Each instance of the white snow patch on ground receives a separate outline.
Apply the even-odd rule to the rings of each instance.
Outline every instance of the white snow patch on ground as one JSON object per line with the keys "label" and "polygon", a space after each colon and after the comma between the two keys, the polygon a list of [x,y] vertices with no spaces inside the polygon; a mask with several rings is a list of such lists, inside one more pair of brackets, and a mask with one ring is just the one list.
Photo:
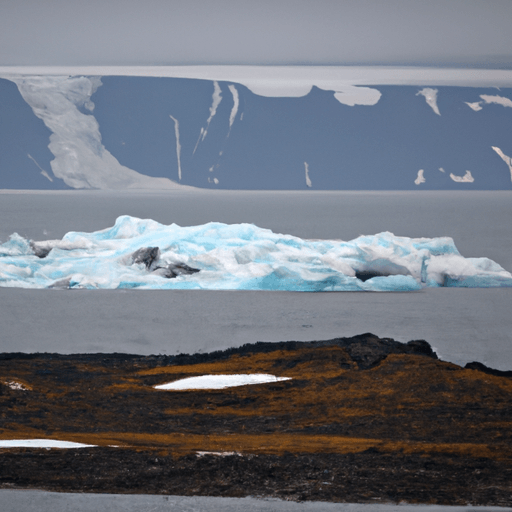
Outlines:
{"label": "white snow patch on ground", "polygon": [[480,95],[480,97],[485,103],[490,104],[498,104],[503,106],[504,107],[511,107],[512,109],[512,100],[508,98],[497,95]]}
{"label": "white snow patch on ground", "polygon": [[349,106],[362,105],[368,105],[366,106],[375,105],[379,100],[382,94],[377,89],[366,87],[359,87],[348,85],[335,91],[334,97],[341,103]]}
{"label": "white snow patch on ground", "polygon": [[73,448],[82,448],[93,447],[97,445],[91,445],[58,440],[44,439],[16,439],[12,440],[0,440],[0,448]]}
{"label": "white snow patch on ground", "polygon": [[154,386],[155,389],[170,390],[215,389],[224,389],[224,388],[281,381],[291,379],[287,377],[278,377],[268,374],[221,374],[219,375],[207,375],[187,378],[160,385]]}
{"label": "white snow patch on ground", "polygon": [[417,185],[419,185],[426,182],[425,178],[424,177],[424,170],[422,169],[421,168],[418,172],[417,177],[414,182]]}
{"label": "white snow patch on ground", "polygon": [[232,451],[219,452],[207,451],[197,451],[196,454],[199,458],[206,455],[210,455],[222,457],[233,456],[241,456],[243,455],[238,452]]}
{"label": "white snow patch on ground", "polygon": [[482,104],[498,104],[504,107],[512,107],[512,102],[509,98],[496,95],[479,95],[482,101],[478,102],[474,102],[472,103],[466,102],[467,105],[475,111],[479,111],[483,108]]}
{"label": "white snow patch on ground", "polygon": [[450,177],[453,181],[461,183],[472,183],[474,182],[474,178],[472,176],[471,172],[468,169],[463,177],[452,174],[454,173],[450,173]]}
{"label": "white snow patch on ground", "polygon": [[228,87],[233,97],[233,106],[230,114],[229,123],[229,130],[231,130],[231,128],[235,120],[238,110],[239,106],[239,95],[235,85],[231,84]]}
{"label": "white snow patch on ground", "polygon": [[6,381],[3,383],[11,389],[16,390],[27,391],[30,389],[26,387],[26,386],[19,382],[15,381]]}
{"label": "white snow patch on ground", "polygon": [[209,110],[210,114],[208,118],[206,123],[206,127],[201,128],[199,137],[194,149],[193,154],[195,153],[200,142],[204,141],[205,139],[211,122],[216,113],[218,107],[222,99],[222,92],[220,87],[217,81],[213,81],[214,91],[212,97],[212,104]]}
{"label": "white snow patch on ground", "polygon": [[309,175],[309,167],[307,162],[304,162],[305,170],[305,178],[307,187],[310,188],[312,187],[312,183],[310,178]]}
{"label": "white snow patch on ground", "polygon": [[511,176],[511,182],[512,180],[512,157],[509,156],[503,153],[503,151],[498,147],[494,147],[493,145],[492,149],[499,155],[509,168]]}
{"label": "white snow patch on ground", "polygon": [[179,124],[178,120],[171,115],[168,116],[173,120],[174,124],[175,131],[176,147],[177,160],[178,170],[178,175],[180,182],[182,177],[181,160],[181,148],[180,139],[179,128]]}
{"label": "white snow patch on ground", "polygon": [[437,95],[438,91],[437,89],[429,88],[423,88],[423,89],[419,91],[416,95],[421,95],[425,97],[426,102],[432,109],[437,115],[441,115],[439,109],[437,105]]}
{"label": "white snow patch on ground", "polygon": [[483,110],[482,109],[481,102],[472,102],[474,103],[469,102],[465,102],[472,110],[477,111]]}
{"label": "white snow patch on ground", "polygon": [[42,168],[36,160],[28,153],[27,154],[28,158],[31,159],[40,170],[42,175],[47,178],[50,182],[53,182],[53,180],[48,174],[46,170]]}
{"label": "white snow patch on ground", "polygon": [[35,114],[52,132],[48,147],[55,157],[51,164],[53,174],[74,189],[176,189],[182,186],[166,178],[156,178],[143,175],[120,164],[117,160],[102,144],[98,123],[94,116],[82,113],[78,107],[84,107],[92,111],[93,105],[90,98],[101,84],[101,80],[96,77],[72,76],[12,76],[8,78],[16,84],[21,95],[30,106]]}

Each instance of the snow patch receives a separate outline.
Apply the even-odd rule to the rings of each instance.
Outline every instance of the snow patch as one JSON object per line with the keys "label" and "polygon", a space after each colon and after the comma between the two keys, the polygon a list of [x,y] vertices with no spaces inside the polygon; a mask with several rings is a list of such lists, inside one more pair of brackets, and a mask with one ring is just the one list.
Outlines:
{"label": "snow patch", "polygon": [[471,109],[475,111],[479,111],[482,110],[481,102],[475,102],[471,103],[469,102],[465,102]]}
{"label": "snow patch", "polygon": [[470,103],[468,102],[464,102],[475,111],[479,111],[483,108],[482,104],[498,104],[504,107],[512,107],[512,100],[506,97],[501,96],[497,95],[480,95],[481,100],[483,101]]}
{"label": "snow patch", "polygon": [[207,389],[224,389],[230,387],[234,387],[267,383],[288,380],[291,378],[287,377],[278,377],[268,374],[222,374],[218,375],[207,375],[182,379],[165,384],[154,386],[155,389],[170,390],[184,390]]}
{"label": "snow patch", "polygon": [[499,155],[509,168],[511,176],[511,182],[512,180],[512,158],[503,153],[503,152],[500,148],[496,147],[493,146],[492,149]]}
{"label": "snow patch", "polygon": [[214,90],[212,96],[212,104],[209,110],[210,114],[208,118],[206,123],[206,127],[201,128],[199,137],[194,149],[193,154],[195,153],[200,142],[204,141],[206,137],[210,123],[215,115],[218,107],[222,99],[222,92],[220,87],[217,81],[213,81]]}
{"label": "snow patch", "polygon": [[228,87],[232,95],[233,99],[233,106],[230,114],[229,123],[229,132],[231,131],[231,128],[236,118],[239,106],[239,96],[238,91],[235,86],[235,85],[230,84]]}
{"label": "snow patch", "polygon": [[177,160],[178,170],[178,178],[180,182],[182,178],[181,159],[181,148],[180,139],[179,128],[179,124],[178,120],[171,115],[169,117],[173,120],[174,124],[175,131],[176,147]]}
{"label": "snow patch", "polygon": [[480,98],[487,104],[496,104],[501,105],[504,107],[512,107],[512,100],[506,97],[504,97],[497,95],[480,95]]}
{"label": "snow patch", "polygon": [[309,175],[309,167],[307,162],[304,162],[305,170],[305,178],[307,187],[310,188],[312,187],[312,183],[310,178]]}
{"label": "snow patch", "polygon": [[450,173],[450,178],[454,181],[460,183],[473,183],[474,179],[470,171],[468,169],[463,177],[452,174],[454,173]]}
{"label": "snow patch", "polygon": [[72,188],[81,189],[155,189],[175,189],[181,186],[165,178],[155,178],[143,175],[120,164],[102,144],[99,126],[93,115],[83,114],[78,108],[82,106],[92,111],[93,107],[90,97],[102,83],[99,78],[79,76],[50,76],[11,76],[7,78],[16,84],[21,95],[30,106],[37,117],[52,131],[49,148],[55,158],[51,163],[53,174]]}
{"label": "snow patch", "polygon": [[196,454],[197,457],[201,457],[209,455],[214,456],[222,457],[233,456],[242,456],[242,454],[238,452],[232,451],[219,452],[209,451],[197,451]]}
{"label": "snow patch", "polygon": [[422,169],[420,169],[417,174],[417,176],[414,182],[417,185],[419,185],[426,182],[426,181],[424,177],[424,170]]}
{"label": "snow patch", "polygon": [[79,443],[65,441],[46,439],[15,439],[13,440],[0,440],[0,448],[57,448],[61,449],[94,447],[97,445],[91,445]]}
{"label": "snow patch", "polygon": [[438,89],[428,88],[424,88],[415,95],[421,95],[425,97],[426,102],[432,109],[437,115],[441,115],[439,109],[437,105],[437,99]]}
{"label": "snow patch", "polygon": [[53,182],[53,180],[48,174],[46,170],[41,167],[38,163],[31,155],[27,153],[28,158],[31,159],[40,170],[42,175],[47,178],[50,182]]}
{"label": "snow patch", "polygon": [[19,382],[15,381],[5,381],[4,384],[11,389],[15,390],[28,391],[31,389]]}
{"label": "snow patch", "polygon": [[375,105],[379,100],[382,94],[377,89],[368,87],[353,85],[353,84],[330,80],[314,79],[315,78],[308,79],[294,80],[266,79],[262,77],[257,79],[247,80],[240,82],[244,85],[254,94],[265,97],[303,97],[309,94],[314,86],[326,91],[334,91],[334,97],[341,103],[350,106],[361,105]]}
{"label": "snow patch", "polygon": [[349,85],[335,91],[334,97],[341,103],[350,106],[361,105],[365,105],[369,106],[374,105],[378,102],[381,96],[381,92],[374,88],[353,86]]}

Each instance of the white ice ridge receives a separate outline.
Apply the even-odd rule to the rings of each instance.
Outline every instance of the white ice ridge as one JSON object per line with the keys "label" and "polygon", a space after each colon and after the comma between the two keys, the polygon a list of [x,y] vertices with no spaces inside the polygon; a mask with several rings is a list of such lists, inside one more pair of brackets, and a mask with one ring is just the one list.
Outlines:
{"label": "white ice ridge", "polygon": [[229,130],[228,137],[231,130],[231,128],[236,118],[239,106],[239,96],[238,91],[235,86],[236,85],[230,84],[228,87],[233,97],[233,106],[230,114],[229,123]]}
{"label": "white ice ridge", "polygon": [[348,85],[388,85],[439,86],[494,87],[512,87],[512,70],[486,69],[483,73],[482,69],[440,68],[413,66],[328,66],[309,65],[305,66],[253,65],[185,65],[183,66],[0,66],[0,76],[8,78],[14,75],[41,75],[50,76],[54,75],[115,76],[138,76],[184,78],[236,82],[244,85],[250,89],[270,83],[269,90],[274,83],[277,90],[283,92],[287,89],[291,92],[297,87],[303,90],[314,85],[323,89],[337,91]]}
{"label": "white ice ridge", "polygon": [[507,155],[501,151],[501,149],[495,146],[491,146],[501,158],[507,165],[509,169],[510,173],[510,181],[512,181],[512,158]]}
{"label": "white ice ridge", "polygon": [[466,172],[464,176],[459,176],[452,173],[450,173],[450,178],[454,181],[460,183],[473,183],[474,179],[470,171],[466,169]]}
{"label": "white ice ridge", "polygon": [[204,141],[208,131],[211,122],[216,113],[218,107],[222,99],[221,89],[217,81],[213,81],[214,90],[212,96],[212,104],[209,110],[210,114],[208,118],[206,123],[206,127],[201,128],[199,137],[194,149],[194,154],[200,142]]}
{"label": "white ice ridge", "polygon": [[307,162],[304,162],[305,170],[305,178],[307,187],[310,188],[312,187],[312,183],[309,174],[309,167]]}
{"label": "white ice ridge", "polygon": [[82,113],[78,107],[84,107],[92,111],[94,106],[90,99],[92,95],[101,84],[101,80],[96,77],[44,76],[12,76],[8,78],[16,83],[23,98],[30,106],[37,117],[41,119],[52,132],[49,148],[55,158],[51,163],[53,174],[72,188],[81,189],[176,189],[182,186],[166,178],[156,178],[143,175],[120,164],[114,156],[103,146],[98,124],[94,116]]}
{"label": "white ice ridge", "polygon": [[417,176],[414,182],[417,185],[419,185],[426,182],[425,178],[424,177],[424,170],[422,169],[420,169],[417,174]]}
{"label": "white ice ridge", "polygon": [[415,95],[421,95],[425,97],[426,102],[432,109],[437,115],[441,115],[437,103],[437,98],[438,90],[431,88],[424,88]]}
{"label": "white ice ridge", "polygon": [[176,147],[177,160],[178,170],[178,178],[180,182],[182,178],[181,159],[181,148],[180,139],[179,128],[179,124],[178,120],[171,115],[169,117],[173,120],[174,124],[175,131]]}
{"label": "white ice ridge", "polygon": [[0,440],[0,449],[3,448],[57,448],[62,449],[95,447],[97,445],[91,445],[79,443],[58,440],[44,439],[15,439],[11,440]]}
{"label": "white ice ridge", "polygon": [[[69,232],[61,240],[29,241],[15,233],[0,248],[0,287],[71,289],[118,289],[129,288],[152,289],[255,290],[306,291],[410,291],[428,287],[493,287],[512,286],[512,275],[492,260],[485,258],[463,258],[451,238],[412,238],[396,236],[388,232],[359,237],[351,241],[329,240],[306,240],[290,235],[280,234],[249,224],[226,224],[214,222],[192,227],[181,227],[175,224],[167,226],[152,220],[123,216],[117,219],[114,226],[97,232]],[[145,260],[137,256],[145,248],[149,259]]]}
{"label": "white ice ridge", "polygon": [[224,389],[230,387],[234,387],[267,383],[288,380],[291,378],[287,377],[278,377],[268,374],[219,374],[215,375],[206,375],[187,378],[160,385],[154,386],[155,389],[170,390]]}

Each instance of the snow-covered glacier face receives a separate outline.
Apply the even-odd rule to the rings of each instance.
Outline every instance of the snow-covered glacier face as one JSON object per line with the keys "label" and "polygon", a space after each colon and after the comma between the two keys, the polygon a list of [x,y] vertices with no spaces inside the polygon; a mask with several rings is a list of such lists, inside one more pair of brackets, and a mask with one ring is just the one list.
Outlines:
{"label": "snow-covered glacier face", "polygon": [[25,75],[0,77],[0,157],[0,188],[37,189],[160,189],[177,190],[190,186],[209,189],[260,190],[512,190],[512,88],[506,82],[504,87],[468,87],[445,85],[434,86],[426,75],[429,85],[354,85],[313,80],[293,82],[291,88],[277,79],[242,82],[205,79],[141,76],[80,76]]}
{"label": "snow-covered glacier face", "polygon": [[193,227],[168,226],[152,221],[121,215],[113,227],[92,233],[69,232],[60,240],[33,242],[13,233],[8,241],[0,245],[0,287],[114,289],[129,288],[152,289],[255,290],[314,291],[412,291],[426,287],[489,287],[512,286],[512,275],[489,258],[463,258],[451,238],[410,238],[396,236],[388,232],[359,237],[348,242],[336,240],[306,240],[286,234],[278,234],[251,224],[225,224],[213,222]]}

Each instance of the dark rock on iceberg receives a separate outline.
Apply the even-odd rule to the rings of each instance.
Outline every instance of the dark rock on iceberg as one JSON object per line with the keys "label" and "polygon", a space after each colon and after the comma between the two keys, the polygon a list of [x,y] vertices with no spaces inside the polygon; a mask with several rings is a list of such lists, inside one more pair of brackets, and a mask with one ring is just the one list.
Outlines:
{"label": "dark rock on iceberg", "polygon": [[31,241],[30,246],[34,253],[37,257],[42,259],[46,257],[52,249],[52,247],[46,246],[45,247],[37,245],[35,242]]}
{"label": "dark rock on iceberg", "polygon": [[160,251],[158,247],[145,247],[138,250],[132,254],[132,264],[138,264],[143,263],[148,270],[152,270],[151,266],[159,260],[160,256]]}
{"label": "dark rock on iceberg", "polygon": [[145,247],[138,250],[132,254],[132,264],[138,264],[143,263],[149,271],[167,278],[174,278],[180,275],[188,275],[200,272],[200,270],[189,266],[183,263],[169,264],[165,266],[156,266],[160,258],[160,249],[157,247]]}
{"label": "dark rock on iceberg", "polygon": [[69,289],[71,286],[71,278],[63,278],[65,279],[58,280],[48,287],[50,289]]}
{"label": "dark rock on iceberg", "polygon": [[189,266],[180,262],[179,264],[170,264],[165,267],[155,267],[154,272],[159,274],[166,278],[174,278],[180,275],[188,275],[200,272],[200,270]]}

